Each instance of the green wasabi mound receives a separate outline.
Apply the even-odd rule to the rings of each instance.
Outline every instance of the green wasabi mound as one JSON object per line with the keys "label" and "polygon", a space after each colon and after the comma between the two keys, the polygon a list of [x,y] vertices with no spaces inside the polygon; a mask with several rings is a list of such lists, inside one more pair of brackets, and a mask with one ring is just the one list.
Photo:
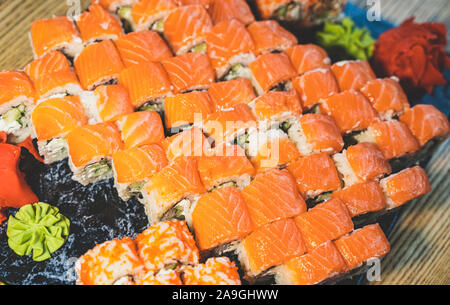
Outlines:
{"label": "green wasabi mound", "polygon": [[32,257],[34,261],[43,261],[51,257],[51,254],[60,248],[64,244],[69,234],[70,220],[63,215],[59,213],[59,209],[43,202],[39,202],[31,205],[26,205],[19,209],[15,216],[9,216],[7,231],[8,241],[9,246],[17,255],[28,255],[33,252]]}
{"label": "green wasabi mound", "polygon": [[355,59],[364,60],[369,60],[372,56],[375,42],[367,28],[359,28],[355,26],[353,21],[349,18],[344,18],[341,22],[341,24],[326,22],[322,31],[317,33],[318,43],[328,51],[332,57],[336,57],[336,60],[348,59],[349,56]]}

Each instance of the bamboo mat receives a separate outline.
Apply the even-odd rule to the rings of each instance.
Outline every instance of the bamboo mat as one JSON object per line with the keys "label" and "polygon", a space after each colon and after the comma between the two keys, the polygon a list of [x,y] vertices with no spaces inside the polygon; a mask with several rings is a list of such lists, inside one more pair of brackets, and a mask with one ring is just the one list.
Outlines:
{"label": "bamboo mat", "polygon": [[[450,284],[450,268],[448,262],[450,255],[450,181],[449,177],[450,169],[450,139],[441,145],[426,169],[431,181],[433,191],[419,200],[409,203],[407,207],[403,209],[397,222],[389,237],[392,249],[382,263],[381,281],[372,283],[377,284]],[[28,39],[28,30],[33,20],[50,17],[54,15],[63,15],[67,12],[69,0],[0,0],[0,70],[7,69],[19,69],[24,67],[33,57]],[[397,25],[408,16],[415,15],[418,22],[429,21],[440,21],[445,22],[450,30],[450,1],[446,0],[381,0],[381,16]],[[351,0],[364,8],[367,0]],[[82,10],[89,5],[90,0],[81,0]]]}

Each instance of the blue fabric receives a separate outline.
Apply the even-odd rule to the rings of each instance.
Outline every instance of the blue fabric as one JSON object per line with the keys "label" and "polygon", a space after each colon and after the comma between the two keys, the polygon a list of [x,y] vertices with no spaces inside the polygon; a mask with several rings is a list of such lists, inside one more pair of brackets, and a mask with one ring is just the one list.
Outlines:
{"label": "blue fabric", "polygon": [[[367,12],[359,7],[351,3],[347,3],[344,14],[352,19],[358,27],[366,27],[371,33],[374,38],[378,38],[380,34],[389,29],[394,27],[394,25],[384,20],[370,22],[367,18]],[[417,100],[410,100],[411,105],[420,104],[432,104],[445,114],[448,117],[450,113],[450,70],[444,71],[444,76],[447,80],[447,84],[443,86],[436,86],[431,94],[424,95],[424,96]]]}

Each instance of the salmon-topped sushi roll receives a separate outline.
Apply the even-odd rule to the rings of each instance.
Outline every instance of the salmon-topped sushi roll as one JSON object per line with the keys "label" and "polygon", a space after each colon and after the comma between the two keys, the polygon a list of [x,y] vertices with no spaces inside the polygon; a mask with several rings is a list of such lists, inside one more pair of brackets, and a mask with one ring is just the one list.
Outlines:
{"label": "salmon-topped sushi roll", "polygon": [[237,79],[214,83],[208,88],[208,93],[214,106],[214,110],[217,111],[228,109],[236,105],[241,103],[248,104],[256,98],[251,82],[247,79],[243,78],[239,78]]}
{"label": "salmon-topped sushi roll", "polygon": [[258,95],[261,95],[271,90],[284,91],[291,89],[291,80],[296,76],[296,72],[294,68],[291,64],[287,55],[281,53],[277,54],[273,53],[267,53],[259,56],[256,60],[249,64],[252,74],[252,81]]}
{"label": "salmon-topped sushi roll", "polygon": [[216,112],[208,115],[206,120],[203,122],[202,127],[206,134],[214,140],[216,146],[225,143],[233,143],[237,138],[237,143],[240,143],[239,136],[246,136],[245,133],[256,129],[257,125],[256,119],[255,119],[249,106],[245,104],[237,104],[232,108]]}
{"label": "salmon-topped sushi roll", "polygon": [[302,155],[308,155],[323,152],[330,154],[334,154],[340,152],[344,146],[344,141],[333,117],[323,114],[308,113],[301,116],[299,120],[293,122],[288,131],[289,137],[295,144]]}
{"label": "salmon-topped sushi roll", "polygon": [[391,120],[392,121],[381,121],[371,124],[367,130],[355,137],[360,142],[368,142],[375,143],[381,151],[386,159],[388,160],[401,157],[405,155],[413,153],[419,150],[420,146],[417,140],[408,128],[403,122]]}
{"label": "salmon-topped sushi roll", "polygon": [[120,73],[124,67],[120,55],[117,50],[112,41],[108,40],[92,44],[83,49],[79,56],[74,59],[74,66],[83,89],[88,90],[93,90],[98,86],[104,84],[113,83],[117,81]]}
{"label": "salmon-topped sushi roll", "polygon": [[173,57],[171,51],[160,35],[153,31],[145,30],[144,31],[134,32],[126,34],[115,41],[115,44],[119,52],[124,64],[126,68],[136,65],[143,64],[150,61],[157,62]]}
{"label": "salmon-topped sushi roll", "polygon": [[368,182],[358,183],[334,192],[331,195],[332,198],[338,198],[345,204],[349,211],[351,217],[353,217],[371,212],[375,212],[380,211],[385,209],[386,205],[386,200],[383,191],[378,182],[374,181],[370,181]]}
{"label": "salmon-topped sushi roll", "polygon": [[212,149],[205,153],[205,155],[198,158],[198,171],[203,184],[208,191],[222,186],[231,185],[241,188],[249,184],[251,179],[255,174],[255,170],[253,166],[246,156],[244,151],[239,145],[227,145],[223,144]]}
{"label": "salmon-topped sushi roll", "polygon": [[159,220],[173,207],[178,204],[180,207],[189,206],[194,197],[206,192],[205,188],[201,182],[197,168],[197,162],[194,158],[188,157],[180,157],[175,160],[168,166],[164,168],[150,178],[148,183],[144,185],[142,193],[143,197],[140,201],[145,205],[145,209],[150,223],[153,223]]}
{"label": "salmon-topped sushi roll", "polygon": [[335,78],[331,70],[327,69],[317,69],[306,72],[302,75],[296,78],[292,81],[292,85],[299,95],[302,101],[304,108],[309,109],[313,108],[316,105],[323,99],[327,98],[339,92],[339,87]]}
{"label": "salmon-topped sushi roll", "polygon": [[39,152],[44,158],[44,162],[47,164],[62,160],[68,156],[67,145],[65,138],[66,134],[72,130],[80,126],[86,125],[88,121],[81,103],[78,97],[64,97],[60,98],[52,98],[42,102],[34,108],[31,117],[33,125],[35,137],[36,135]]}
{"label": "salmon-topped sushi roll", "polygon": [[127,89],[121,85],[99,85],[93,92],[89,91],[83,92],[80,96],[81,101],[89,118],[89,124],[96,124],[102,122],[110,122],[118,120],[121,117],[125,115],[130,114],[135,110],[131,102]]}
{"label": "salmon-topped sushi roll", "polygon": [[431,187],[427,176],[424,170],[419,166],[413,166],[415,167],[408,168],[398,173],[389,176],[381,180],[380,182],[387,199],[387,208],[390,209],[400,206],[409,201],[422,196],[431,191]]}
{"label": "salmon-topped sushi roll", "polygon": [[303,254],[307,251],[300,232],[296,226],[294,220],[290,219],[283,219],[268,224],[259,228],[248,235],[241,243],[238,248],[238,256],[241,264],[249,280],[253,279],[270,268],[281,264],[290,259]]}
{"label": "salmon-topped sushi roll", "polygon": [[307,213],[301,214],[295,217],[295,221],[300,231],[308,251],[310,251],[328,241],[334,240],[352,231],[354,227],[348,210],[344,203],[339,199],[335,198],[317,205],[313,208],[309,209]]}
{"label": "salmon-topped sushi roll", "polygon": [[289,21],[298,20],[302,15],[302,8],[304,4],[305,6],[305,1],[299,0],[256,0],[256,6],[261,18],[266,19],[273,18],[279,20],[283,20]]}
{"label": "salmon-topped sushi roll", "polygon": [[371,224],[373,225],[368,225],[349,234],[340,238],[334,242],[346,263],[346,271],[356,268],[372,258],[381,258],[387,254],[390,250],[390,245],[384,233],[378,224]]}
{"label": "salmon-topped sushi roll", "polygon": [[333,117],[342,134],[363,130],[368,128],[371,124],[379,119],[378,114],[373,108],[367,98],[359,92],[354,90],[347,90],[333,95],[325,99],[320,102],[320,109],[321,113],[325,113]]}
{"label": "salmon-topped sushi roll", "polygon": [[245,25],[247,25],[255,21],[255,18],[249,6],[245,0],[213,0],[208,10],[214,24],[215,25],[223,21],[229,21],[234,19],[240,22]]}
{"label": "salmon-topped sushi roll", "polygon": [[237,268],[234,262],[230,261],[230,259],[226,257],[210,257],[204,264],[200,264],[193,266],[183,266],[182,269],[183,272],[182,277],[185,285],[240,285],[241,283]]}
{"label": "salmon-topped sushi roll", "polygon": [[286,50],[291,47],[295,46],[298,42],[296,37],[291,33],[279,25],[278,21],[272,20],[266,20],[264,21],[258,21],[254,22],[248,26],[248,30],[255,43],[256,50],[256,54],[259,55],[264,53],[275,52],[281,52]]}
{"label": "salmon-topped sushi roll", "polygon": [[35,90],[36,90],[37,98],[42,99],[58,94],[78,95],[83,92],[76,75],[67,58],[60,51],[50,51],[38,59],[34,60],[26,66],[24,70],[33,82]]}
{"label": "salmon-topped sushi roll", "polygon": [[182,93],[195,90],[203,90],[208,88],[215,80],[215,74],[207,55],[199,52],[194,52],[181,55],[162,61],[162,63],[170,79],[174,93]]}
{"label": "salmon-topped sushi roll", "polygon": [[333,161],[329,155],[325,153],[320,153],[300,158],[288,165],[287,168],[295,178],[299,189],[304,198],[311,198],[326,192],[334,191],[341,188],[341,183],[335,166]]}
{"label": "salmon-topped sushi roll", "polygon": [[162,269],[157,272],[151,271],[147,272],[144,276],[141,277],[136,280],[135,285],[181,285],[183,284],[181,280],[180,274],[178,270],[168,269]]}
{"label": "salmon-topped sushi roll", "polygon": [[252,220],[256,228],[260,227],[268,223],[287,218],[294,217],[302,213],[306,212],[306,203],[299,193],[296,184],[294,177],[285,169],[281,170],[276,169],[258,174],[252,182],[242,190],[242,195],[246,203]]}
{"label": "salmon-topped sushi roll", "polygon": [[164,29],[164,24],[167,17],[178,5],[175,0],[138,0],[136,4],[132,6],[131,11],[124,11],[123,15],[127,20],[131,20],[134,30],[138,31],[147,30],[151,30],[162,33]]}
{"label": "salmon-topped sushi roll", "polygon": [[158,113],[151,111],[141,111],[122,116],[121,118],[117,120],[117,125],[120,129],[123,142],[126,149],[148,144],[159,144],[164,138],[164,130],[161,118]]}
{"label": "salmon-topped sushi roll", "polygon": [[146,181],[153,175],[168,165],[168,161],[164,151],[158,144],[150,144],[124,150],[120,150],[114,153],[112,159],[112,163],[115,181],[115,186],[120,197],[125,201],[136,195],[139,195]]}
{"label": "salmon-topped sushi roll", "polygon": [[172,161],[179,157],[199,157],[204,155],[211,147],[211,146],[208,140],[199,128],[193,127],[182,132],[177,134],[170,137],[165,138],[161,143],[161,145],[164,149],[169,160]]}
{"label": "salmon-topped sushi roll", "polygon": [[346,186],[353,185],[353,184],[381,178],[386,175],[390,174],[392,170],[390,164],[385,158],[383,154],[374,143],[367,142],[363,142],[350,146],[342,152],[333,156],[336,166],[342,177]]}
{"label": "salmon-topped sushi roll", "polygon": [[215,70],[217,78],[229,80],[239,77],[249,78],[251,73],[248,68],[249,63],[255,60],[255,45],[251,36],[243,24],[236,20],[226,20],[214,26],[206,36],[206,49],[212,65]]}
{"label": "salmon-topped sushi roll", "polygon": [[188,93],[178,94],[166,97],[164,101],[165,126],[174,134],[183,129],[196,123],[199,124],[206,118],[208,114],[212,113],[214,110],[210,97],[206,91],[194,91]]}
{"label": "salmon-topped sushi roll", "polygon": [[250,233],[253,229],[253,224],[245,202],[243,197],[237,188],[230,186],[226,186],[202,195],[193,206],[191,215],[192,223],[197,243],[200,250],[210,250],[219,246],[226,247],[227,244],[241,239]]}
{"label": "salmon-topped sushi roll", "polygon": [[286,165],[300,157],[300,153],[294,144],[282,130],[278,129],[271,129],[266,131],[251,132],[247,137],[246,142],[243,146],[246,148],[247,154],[255,168],[256,168],[259,173],[270,169],[285,167]]}
{"label": "salmon-topped sushi roll", "polygon": [[275,268],[275,280],[277,285],[313,285],[318,284],[326,280],[337,276],[345,272],[346,264],[342,256],[333,242],[327,241],[309,252],[301,256],[293,258],[281,265]]}
{"label": "salmon-topped sushi roll", "polygon": [[139,255],[142,259],[145,265],[146,270],[151,271],[157,271],[165,267],[181,264],[192,265],[198,264],[199,260],[199,253],[193,237],[188,228],[185,221],[172,220],[157,223],[150,226],[135,238]]}
{"label": "salmon-topped sushi roll", "polygon": [[304,44],[300,45],[296,45],[284,51],[288,56],[298,75],[301,75],[309,71],[319,69],[327,69],[331,66],[331,61],[328,55],[324,49],[319,46],[312,44]]}
{"label": "salmon-topped sushi roll", "polygon": [[42,19],[33,22],[30,29],[30,38],[35,60],[46,53],[55,50],[59,50],[68,56],[73,58],[81,52],[83,48],[83,44],[78,31],[74,23],[66,16],[62,16],[58,17],[54,17],[49,19]]}
{"label": "salmon-topped sushi roll", "polygon": [[332,65],[331,68],[338,82],[341,91],[353,89],[358,90],[362,89],[367,83],[376,79],[376,77],[370,65],[367,61],[353,60],[351,61],[344,61],[338,62]]}
{"label": "salmon-topped sushi roll", "polygon": [[435,107],[432,105],[419,104],[405,111],[405,113],[399,117],[400,121],[406,124],[418,141],[421,146],[423,146],[432,139],[439,138],[446,138],[450,133],[450,125],[447,117]]}
{"label": "salmon-topped sushi roll", "polygon": [[115,40],[124,35],[122,27],[120,21],[115,17],[107,11],[99,4],[92,4],[89,8],[89,10],[84,12],[79,16],[76,17],[76,23],[80,31],[81,37],[85,45],[90,44],[97,41],[106,40]]}
{"label": "salmon-topped sushi roll", "polygon": [[0,132],[5,132],[8,136],[8,141],[14,143],[19,143],[26,139],[31,134],[31,126],[30,119],[32,110],[35,104],[36,93],[32,82],[24,72],[12,70],[10,71],[0,71]]}
{"label": "salmon-topped sushi roll", "polygon": [[162,111],[162,104],[166,96],[171,94],[171,84],[168,76],[162,65],[159,63],[151,62],[147,62],[138,65],[134,65],[121,71],[119,78],[119,84],[123,85],[128,90],[133,106],[140,110],[152,110],[160,112]]}
{"label": "salmon-topped sushi roll", "polygon": [[206,9],[199,5],[189,5],[176,8],[168,15],[164,23],[164,35],[174,53],[178,55],[190,52],[206,52],[206,44],[205,39],[207,34],[211,29],[213,25],[210,17]]}
{"label": "salmon-topped sushi roll", "polygon": [[408,100],[406,95],[398,81],[393,78],[386,78],[382,79],[376,79],[368,82],[365,86],[361,88],[361,92],[367,97],[373,106],[380,114],[383,119],[391,119],[401,114],[405,111],[410,108]]}
{"label": "salmon-topped sushi roll", "polygon": [[77,285],[101,285],[124,284],[129,284],[133,283],[134,279],[138,277],[146,271],[143,263],[137,252],[136,244],[133,239],[126,237],[120,240],[115,239],[97,245],[92,249],[88,251],[78,259],[75,265],[75,269],[77,276]]}
{"label": "salmon-topped sushi roll", "polygon": [[93,125],[85,125],[74,129],[67,134],[66,138],[69,155],[69,165],[73,173],[72,179],[84,185],[113,177],[113,172],[111,166],[111,158],[114,153],[123,147],[121,139],[120,132],[113,123],[100,123]]}

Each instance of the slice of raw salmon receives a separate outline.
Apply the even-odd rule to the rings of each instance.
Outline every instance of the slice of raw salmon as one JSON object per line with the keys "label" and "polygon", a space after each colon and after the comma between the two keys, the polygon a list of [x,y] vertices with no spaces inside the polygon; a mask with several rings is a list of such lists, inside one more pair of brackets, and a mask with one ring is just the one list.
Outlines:
{"label": "slice of raw salmon", "polygon": [[199,157],[205,155],[205,152],[208,151],[211,147],[209,142],[205,136],[199,128],[194,127],[180,133],[164,139],[161,143],[161,145],[164,149],[169,160],[172,161],[179,157]]}
{"label": "slice of raw salmon", "polygon": [[318,46],[313,44],[303,44],[294,46],[286,50],[285,52],[289,57],[292,63],[296,70],[298,75],[304,74],[305,72],[317,69],[326,69],[330,67],[331,60],[325,50]]}
{"label": "slice of raw salmon", "polygon": [[159,144],[164,138],[164,130],[161,118],[158,113],[151,111],[141,111],[122,116],[116,123],[121,131],[121,135],[126,149],[147,144]]}
{"label": "slice of raw salmon", "polygon": [[223,21],[228,21],[234,19],[246,25],[247,25],[255,21],[255,18],[250,8],[245,0],[219,0],[221,1],[214,0],[208,10],[214,24],[217,24]]}
{"label": "slice of raw salmon", "polygon": [[134,110],[130,97],[126,88],[120,85],[102,85],[95,88],[95,93],[97,97],[96,106],[99,118],[102,122],[115,121],[124,115],[131,114]]}
{"label": "slice of raw salmon", "polygon": [[331,68],[338,82],[341,91],[348,90],[352,89],[359,90],[363,87],[369,82],[376,79],[376,77],[370,65],[367,61],[353,60],[349,61],[344,61],[338,62],[332,65]]}
{"label": "slice of raw salmon", "polygon": [[298,43],[297,38],[291,33],[282,27],[277,21],[273,20],[266,20],[264,21],[258,21],[254,22],[248,26],[248,30],[255,43],[256,50],[256,54],[259,55],[264,53],[277,51],[281,52],[288,49],[288,48],[292,47]]}
{"label": "slice of raw salmon", "polygon": [[214,83],[209,87],[208,92],[209,96],[210,96],[215,108],[215,111],[218,111],[231,108],[237,104],[242,103],[247,104],[256,98],[251,82],[247,79],[243,78],[238,78],[238,79]]}

